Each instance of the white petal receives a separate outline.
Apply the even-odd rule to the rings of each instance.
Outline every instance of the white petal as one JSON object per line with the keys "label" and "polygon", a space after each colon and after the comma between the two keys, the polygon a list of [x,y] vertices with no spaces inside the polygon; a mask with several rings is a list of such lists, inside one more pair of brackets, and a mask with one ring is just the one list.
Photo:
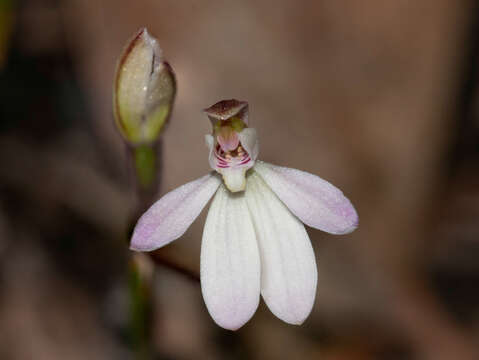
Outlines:
{"label": "white petal", "polygon": [[216,165],[216,159],[214,155],[214,139],[212,135],[208,134],[206,134],[205,137],[205,141],[207,148],[208,146],[209,152],[208,159],[211,169],[216,170],[218,169]]}
{"label": "white petal", "polygon": [[258,247],[253,226],[243,194],[232,194],[221,185],[214,198],[207,217],[203,235],[201,251],[201,284],[203,296],[210,315],[219,326],[232,330],[238,329],[250,319],[256,310],[259,302],[260,286],[260,267]]}
{"label": "white petal", "polygon": [[256,129],[252,128],[245,128],[239,133],[238,134],[239,139],[243,148],[247,151],[250,156],[250,157],[254,162],[257,158],[259,153],[259,144],[258,142]]}
{"label": "white petal", "polygon": [[302,221],[309,226],[334,234],[346,234],[352,232],[358,225],[358,216],[353,206],[341,191],[328,182],[315,175],[295,169],[277,166],[263,162],[257,160],[254,169],[292,212]]}
{"label": "white petal", "polygon": [[131,241],[130,248],[137,251],[150,251],[161,247],[182,236],[197,217],[217,189],[221,182],[221,178],[213,173],[211,173],[203,177],[183,185],[165,195],[150,207],[142,216],[139,220],[134,230]]}
{"label": "white petal", "polygon": [[206,134],[205,137],[205,143],[211,153],[212,149],[213,150],[214,143],[214,139],[212,135],[210,134]]}
{"label": "white petal", "polygon": [[259,176],[253,172],[248,179],[246,194],[247,204],[254,222],[260,250],[261,266],[261,293],[269,309],[278,317],[287,323],[300,324],[307,318],[313,306],[316,292],[317,278],[317,271],[314,253],[307,233],[303,225],[286,207],[269,188]]}

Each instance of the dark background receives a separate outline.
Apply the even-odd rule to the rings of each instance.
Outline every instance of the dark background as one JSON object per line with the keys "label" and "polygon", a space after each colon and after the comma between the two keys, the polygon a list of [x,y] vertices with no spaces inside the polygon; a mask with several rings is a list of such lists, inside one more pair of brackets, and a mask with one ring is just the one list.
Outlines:
{"label": "dark background", "polygon": [[[203,135],[211,130],[209,122],[200,110],[222,99],[236,98],[250,102],[250,122],[259,131],[262,160],[315,173],[340,187],[355,205],[360,217],[360,228],[350,235],[339,237],[309,229],[319,266],[318,296],[312,314],[301,328],[284,324],[262,305],[251,321],[237,332],[228,332],[214,325],[202,301],[199,284],[167,267],[157,266],[154,290],[154,340],[158,359],[311,359],[334,360],[387,359],[479,360],[479,129],[478,24],[477,4],[471,0],[322,1],[66,0],[0,0],[0,359],[131,359],[128,335],[127,228],[135,200],[125,147],[114,126],[110,101],[116,61],[128,39],[143,25],[157,38],[177,76],[178,90],[175,111],[163,138],[162,194],[209,171]],[[198,272],[201,234],[205,213],[182,238],[162,251],[183,266]]]}

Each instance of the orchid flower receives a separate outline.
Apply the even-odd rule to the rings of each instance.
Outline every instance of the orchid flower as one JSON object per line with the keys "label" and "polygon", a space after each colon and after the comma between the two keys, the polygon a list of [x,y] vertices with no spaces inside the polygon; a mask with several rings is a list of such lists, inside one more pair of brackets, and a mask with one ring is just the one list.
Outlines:
{"label": "orchid flower", "polygon": [[319,177],[299,170],[274,165],[257,160],[259,150],[256,129],[249,127],[247,102],[234,100],[224,100],[204,110],[214,126],[212,134],[206,136],[206,143],[209,149],[209,163],[213,171],[168,193],[151,206],[139,220],[134,230],[131,241],[131,249],[138,251],[151,251],[159,248],[182,236],[209,201],[213,198],[207,217],[202,237],[200,276],[202,293],[208,310],[214,321],[221,327],[232,330],[238,329],[252,317],[258,307],[260,294],[269,308],[277,317],[290,324],[302,324],[311,311],[315,300],[317,280],[317,269],[312,245],[303,224],[334,234],[348,234],[358,226],[358,216],[353,206],[340,190]]}

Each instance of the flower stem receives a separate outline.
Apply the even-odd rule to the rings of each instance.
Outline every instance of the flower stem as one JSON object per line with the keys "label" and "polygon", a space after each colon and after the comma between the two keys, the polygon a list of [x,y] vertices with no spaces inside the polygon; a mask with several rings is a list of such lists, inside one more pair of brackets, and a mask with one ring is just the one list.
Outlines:
{"label": "flower stem", "polygon": [[128,154],[129,154],[133,176],[136,189],[137,199],[137,203],[132,217],[135,222],[142,213],[153,203],[156,198],[158,190],[160,186],[161,158],[161,140],[153,144],[145,144],[129,148]]}
{"label": "flower stem", "polygon": [[[141,262],[145,261],[143,254],[135,254],[130,261],[129,266],[129,277],[128,281],[130,296],[130,342],[135,353],[135,358],[139,360],[153,359],[152,334],[152,322],[153,304],[151,295],[152,293],[152,281],[151,276],[147,276],[146,272]],[[146,261],[150,260],[146,258]]]}
{"label": "flower stem", "polygon": [[154,185],[156,177],[157,177],[156,170],[157,155],[155,151],[154,145],[141,145],[133,149],[134,160],[135,166],[136,175],[140,186],[144,189],[149,189]]}
{"label": "flower stem", "polygon": [[[152,342],[153,330],[152,332],[154,314],[153,283],[154,266],[151,258],[141,253],[134,253],[130,261],[129,269],[130,322],[129,326],[131,343],[136,360],[152,359],[154,354],[153,341]],[[161,144],[158,142],[154,144],[146,144],[128,148],[128,153],[131,165],[137,197],[137,202],[131,216],[131,223],[133,227],[139,216],[154,202],[160,183],[160,172]]]}

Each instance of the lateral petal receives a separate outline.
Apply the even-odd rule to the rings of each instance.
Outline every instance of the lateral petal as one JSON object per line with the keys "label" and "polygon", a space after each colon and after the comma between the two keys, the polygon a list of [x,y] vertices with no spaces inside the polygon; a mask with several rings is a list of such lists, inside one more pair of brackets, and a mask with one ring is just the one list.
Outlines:
{"label": "lateral petal", "polygon": [[238,137],[241,144],[248,153],[253,161],[257,159],[259,152],[259,144],[256,129],[252,128],[246,128],[238,133]]}
{"label": "lateral petal", "polygon": [[137,251],[152,251],[165,245],[182,236],[197,217],[221,184],[221,178],[213,173],[211,173],[198,179],[183,185],[176,189],[166,194],[150,207],[141,217],[135,227],[130,244],[131,249]]}
{"label": "lateral petal", "polygon": [[343,194],[340,190],[328,182],[317,176],[306,172],[290,168],[282,167],[260,161],[256,161],[254,169],[285,205],[303,222],[307,225],[333,234],[346,234],[351,232],[358,227],[358,216],[352,204]]}
{"label": "lateral petal", "polygon": [[248,209],[243,194],[232,194],[222,185],[218,190],[214,198],[208,214],[203,234],[201,250],[201,284],[203,296],[210,315],[218,325],[226,329],[235,330],[239,328],[253,316],[259,304],[260,286],[260,265],[258,248],[255,233]]}

